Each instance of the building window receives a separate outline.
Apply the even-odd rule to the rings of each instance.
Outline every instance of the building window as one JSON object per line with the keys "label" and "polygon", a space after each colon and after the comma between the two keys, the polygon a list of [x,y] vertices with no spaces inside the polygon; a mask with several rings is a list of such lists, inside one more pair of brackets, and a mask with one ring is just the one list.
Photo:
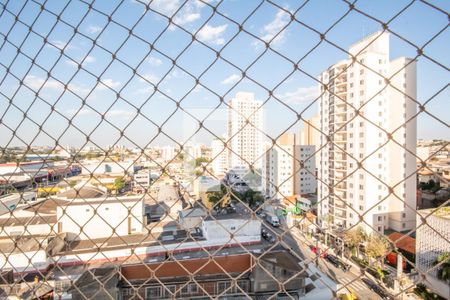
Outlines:
{"label": "building window", "polygon": [[191,285],[190,283],[190,292],[194,294],[197,294],[199,292],[199,288],[197,284],[196,283],[192,283]]}
{"label": "building window", "polygon": [[163,286],[165,287],[165,297],[168,298],[174,297],[176,294],[176,286],[174,285],[167,285]]}
{"label": "building window", "polygon": [[240,288],[241,289],[237,289],[237,291],[242,293],[242,291],[247,292],[248,290],[248,282],[246,281],[238,281],[237,284]]}
{"label": "building window", "polygon": [[231,285],[232,284],[228,281],[221,281],[223,282],[218,282],[217,285],[217,293],[219,294],[225,291],[226,290],[228,291],[225,293],[229,293],[232,291],[228,290],[227,290]]}
{"label": "building window", "polygon": [[146,300],[150,300],[163,297],[162,296],[161,289],[161,287],[147,287],[145,291],[145,294]]}
{"label": "building window", "polygon": [[181,295],[189,295],[190,293],[190,288],[189,284],[184,285],[181,289]]}
{"label": "building window", "polygon": [[377,230],[379,231],[377,232],[381,232],[382,228],[383,227],[378,226]]}
{"label": "building window", "polygon": [[382,217],[380,216],[378,216],[378,221],[381,222],[382,221]]}
{"label": "building window", "polygon": [[404,223],[402,223],[402,228],[406,228],[406,224]]}

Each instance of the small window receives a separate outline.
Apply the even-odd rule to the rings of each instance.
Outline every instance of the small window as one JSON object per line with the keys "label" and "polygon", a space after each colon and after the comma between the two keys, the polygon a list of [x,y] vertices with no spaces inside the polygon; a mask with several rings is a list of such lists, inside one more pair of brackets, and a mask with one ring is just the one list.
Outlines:
{"label": "small window", "polygon": [[161,288],[162,287],[147,287],[146,290],[146,300],[149,300],[158,298],[162,297]]}
{"label": "small window", "polygon": [[195,294],[199,292],[199,288],[197,284],[196,283],[192,283],[191,285],[190,283],[190,292]]}

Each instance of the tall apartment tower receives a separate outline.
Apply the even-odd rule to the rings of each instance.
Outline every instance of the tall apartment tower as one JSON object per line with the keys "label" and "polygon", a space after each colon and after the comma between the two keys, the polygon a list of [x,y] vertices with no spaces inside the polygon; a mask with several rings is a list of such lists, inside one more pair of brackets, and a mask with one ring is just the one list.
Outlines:
{"label": "tall apartment tower", "polygon": [[224,138],[216,138],[218,139],[214,139],[211,143],[211,154],[212,162],[211,164],[213,169],[214,175],[221,177],[225,174],[228,168],[228,150],[225,145],[226,139]]}
{"label": "tall apartment tower", "polygon": [[[398,231],[410,230],[415,226],[416,190],[415,176],[409,176],[415,171],[416,135],[416,105],[412,99],[416,99],[416,65],[414,60],[403,57],[390,61],[389,56],[389,33],[376,32],[355,44],[349,49],[350,57],[333,65],[320,75],[320,81],[327,85],[327,89],[321,86],[322,95],[319,106],[321,131],[327,135],[321,135],[321,145],[326,145],[320,152],[318,199],[320,203],[318,207],[319,221],[322,226],[330,226],[349,227],[359,223],[369,232],[373,230],[383,233],[387,228]],[[362,215],[364,222],[359,222]],[[390,84],[384,78],[389,78]],[[357,60],[352,60],[353,55]]]}
{"label": "tall apartment tower", "polygon": [[237,169],[241,168],[250,169],[252,165],[256,169],[260,169],[262,165],[262,156],[263,147],[262,142],[263,118],[261,106],[262,102],[255,100],[253,93],[242,92],[238,92],[235,97],[229,102],[230,108],[228,108],[228,128],[227,132],[229,139],[229,169]]}
{"label": "tall apartment tower", "polygon": [[[300,132],[300,145],[310,145],[315,146],[316,151],[320,150],[320,144],[321,140],[320,138],[322,134],[320,131],[320,118],[319,113],[309,119],[304,121],[302,130]],[[320,156],[315,154],[315,163],[317,167],[320,162]]]}
{"label": "tall apartment tower", "polygon": [[268,146],[266,150],[263,170],[264,188],[265,194],[270,197],[281,199],[288,196],[316,193],[317,181],[315,175],[315,159],[314,157],[315,147],[311,145],[299,145],[298,136],[293,134],[285,133],[277,140],[276,145],[272,147]]}

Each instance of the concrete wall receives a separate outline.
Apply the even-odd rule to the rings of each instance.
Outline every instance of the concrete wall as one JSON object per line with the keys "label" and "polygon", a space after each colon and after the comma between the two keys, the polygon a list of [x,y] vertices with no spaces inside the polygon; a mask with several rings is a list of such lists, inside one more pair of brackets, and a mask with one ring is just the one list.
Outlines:
{"label": "concrete wall", "polygon": [[33,251],[16,253],[7,254],[7,256],[3,255],[0,255],[0,265],[2,270],[8,270],[12,269],[16,272],[24,272],[36,270],[44,270],[48,265],[47,257],[44,250],[37,251]]}
{"label": "concrete wall", "polygon": [[245,237],[252,238],[252,241],[261,239],[261,220],[241,219],[226,219],[224,220],[204,220],[202,226],[203,234],[206,239],[211,241],[215,240],[228,241],[231,239],[231,233],[235,237]]}
{"label": "concrete wall", "polygon": [[[106,201],[100,204],[89,201],[70,205],[66,207],[57,207],[57,217],[62,227],[62,232],[70,232],[79,234],[80,239],[91,239],[108,237],[113,236],[125,236],[131,233],[141,233],[144,226],[144,205],[142,199],[137,198],[135,202],[128,202]],[[128,208],[131,208],[131,212],[128,214]]]}

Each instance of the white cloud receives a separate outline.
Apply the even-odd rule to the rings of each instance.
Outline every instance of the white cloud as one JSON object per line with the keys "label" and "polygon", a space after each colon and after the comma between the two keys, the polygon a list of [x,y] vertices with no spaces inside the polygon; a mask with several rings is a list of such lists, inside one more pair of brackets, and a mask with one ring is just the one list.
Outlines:
{"label": "white cloud", "polygon": [[192,93],[198,93],[203,90],[203,86],[199,85],[196,85],[194,89],[193,88]]}
{"label": "white cloud", "polygon": [[279,99],[285,103],[290,104],[298,104],[314,100],[315,99],[319,96],[319,88],[316,86],[311,86],[309,87],[300,87],[298,88],[294,91],[276,95],[278,99]]}
{"label": "white cloud", "polygon": [[96,58],[93,56],[89,55],[85,58],[84,63],[92,63],[96,61]]}
{"label": "white cloud", "polygon": [[101,80],[102,83],[101,83],[96,87],[101,90],[107,89],[107,87],[112,88],[112,89],[116,88],[121,85],[121,82],[117,81],[114,80],[110,78],[106,78]]}
{"label": "white cloud", "polygon": [[[88,55],[85,59],[83,63],[83,65],[90,63],[92,63],[96,61],[96,58],[90,55]],[[78,63],[72,60],[65,60],[66,64],[76,67],[78,66]],[[76,59],[80,61],[82,60],[80,59]]]}
{"label": "white cloud", "polygon": [[148,95],[152,94],[155,90],[156,89],[152,86],[149,87],[141,88],[140,88],[136,90],[135,89],[135,94],[142,95]]}
{"label": "white cloud", "polygon": [[159,59],[155,57],[151,56],[146,59],[146,60],[150,65],[155,66],[160,66],[162,64],[162,60]]}
{"label": "white cloud", "polygon": [[144,74],[140,76],[144,78],[139,78],[139,81],[142,82],[146,83],[147,81],[153,84],[154,84],[158,83],[160,79],[155,75],[150,73],[146,74]]}
{"label": "white cloud", "polygon": [[174,18],[174,23],[181,26],[195,21],[199,19],[200,19],[201,16],[200,13],[196,12],[183,12],[179,14]]}
{"label": "white cloud", "polygon": [[66,114],[70,116],[74,116],[72,115],[77,114],[77,116],[83,116],[92,115],[96,114],[95,111],[94,111],[90,109],[85,107],[86,108],[81,108],[80,110],[76,109],[72,109],[66,110]]}
{"label": "white cloud", "polygon": [[[61,83],[53,79],[47,79],[49,80],[32,75],[27,75],[24,80],[25,85],[36,91],[42,87],[42,90],[52,90],[60,92],[60,93],[64,91],[64,85]],[[73,83],[68,83],[68,90],[73,93],[78,95],[83,96],[90,92],[90,89]]]}
{"label": "white cloud", "polygon": [[130,118],[136,114],[137,114],[137,112],[129,110],[117,109],[113,110],[111,110],[106,113],[106,116],[111,117],[115,117]]}
{"label": "white cloud", "polygon": [[150,8],[160,13],[169,17],[170,17],[177,11],[181,4],[179,0],[153,0],[150,4]]}
{"label": "white cloud", "polygon": [[276,38],[272,42],[272,44],[277,44],[279,45],[283,43],[285,39],[286,30],[282,30],[289,22],[290,18],[289,14],[282,10],[279,10],[275,16],[274,20],[269,23],[265,25],[261,31],[262,35],[261,34],[261,39],[267,42],[271,41],[276,35]]}
{"label": "white cloud", "polygon": [[102,27],[91,25],[89,27],[88,25],[87,32],[92,34],[100,32],[102,29]]}
{"label": "white cloud", "polygon": [[215,27],[208,24],[206,24],[198,33],[197,35],[198,39],[204,42],[211,42],[218,45],[222,45],[226,42],[222,36],[226,29],[228,25],[227,24],[221,25]]}
{"label": "white cloud", "polygon": [[65,63],[71,66],[77,67],[78,66],[77,62],[76,62],[72,60],[66,60]]}
{"label": "white cloud", "polygon": [[184,75],[186,74],[184,72],[180,72],[180,71],[176,69],[174,70],[167,75],[166,78],[168,80],[175,78],[179,78],[183,76]]}
{"label": "white cloud", "polygon": [[24,82],[25,85],[36,91],[40,89],[41,87],[49,89],[55,89],[53,90],[59,89],[63,89],[64,87],[62,84],[55,80],[51,79],[47,79],[41,78],[33,75],[29,75],[25,77]]}
{"label": "white cloud", "polygon": [[233,84],[237,82],[241,79],[241,76],[237,74],[233,74],[223,80],[222,82],[221,80],[221,84],[226,85]]}
{"label": "white cloud", "polygon": [[46,47],[56,48],[61,49],[65,49],[65,50],[73,48],[71,45],[67,45],[67,42],[59,41],[61,40],[53,40],[52,42],[51,40],[49,44],[46,44]]}

